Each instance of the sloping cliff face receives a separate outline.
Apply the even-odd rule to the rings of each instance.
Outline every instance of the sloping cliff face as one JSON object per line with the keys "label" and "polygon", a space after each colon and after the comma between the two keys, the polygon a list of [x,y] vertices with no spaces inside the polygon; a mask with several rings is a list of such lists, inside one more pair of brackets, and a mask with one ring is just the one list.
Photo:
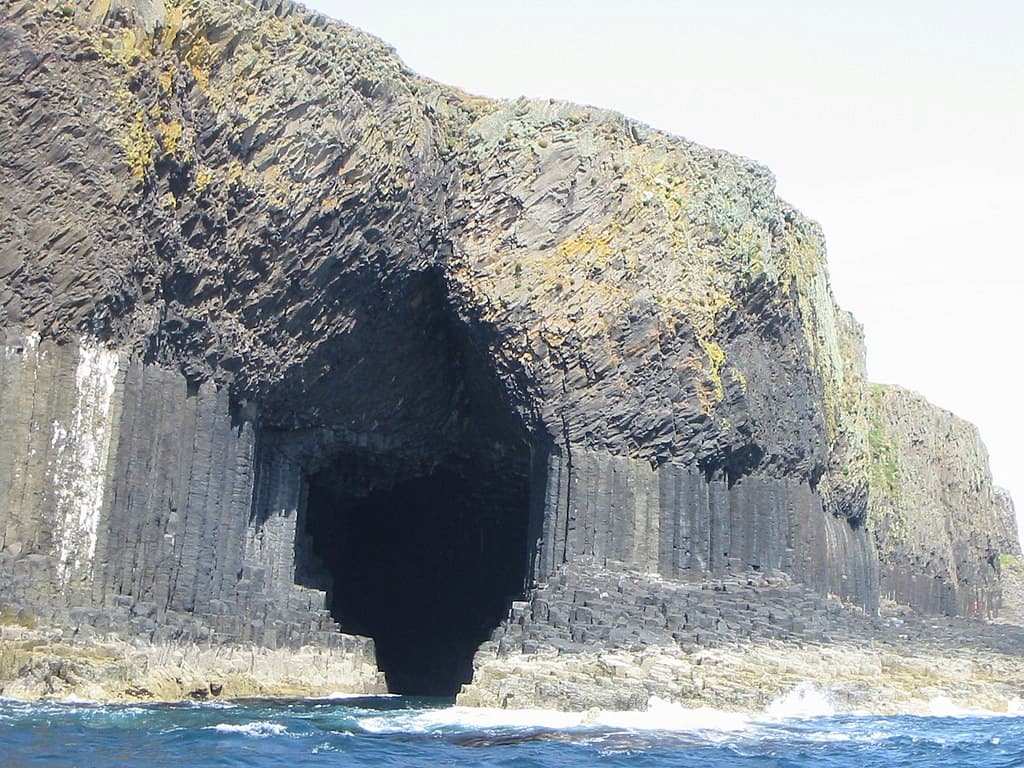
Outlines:
{"label": "sloping cliff face", "polygon": [[894,386],[871,385],[869,400],[871,460],[869,514],[879,553],[882,593],[888,598],[926,612],[989,616],[999,609],[999,555],[1019,553],[1013,506],[1007,494],[992,485],[987,453],[975,427],[913,393]]}
{"label": "sloping cliff face", "polygon": [[[647,573],[672,581],[767,573],[804,594],[831,595],[874,612],[895,534],[883,504],[869,525],[869,484],[875,476],[860,330],[831,300],[820,230],[775,196],[771,174],[749,161],[656,132],[619,115],[560,103],[476,99],[415,76],[377,40],[289,4],[198,0],[181,4],[2,2],[0,204],[0,322],[5,330],[0,445],[0,601],[57,626],[96,627],[162,641],[215,638],[273,646],[341,644],[353,658],[353,689],[380,685],[361,665],[370,635],[391,687],[410,692],[453,692],[473,674],[470,660],[519,597],[569,653],[584,641],[586,614],[572,632],[542,608],[542,587],[582,572],[597,606],[623,573]],[[954,529],[958,592],[996,606],[999,582],[970,558],[989,558]],[[973,601],[924,602],[904,589],[896,594],[928,610],[973,610]],[[609,603],[626,620],[646,607]]]}

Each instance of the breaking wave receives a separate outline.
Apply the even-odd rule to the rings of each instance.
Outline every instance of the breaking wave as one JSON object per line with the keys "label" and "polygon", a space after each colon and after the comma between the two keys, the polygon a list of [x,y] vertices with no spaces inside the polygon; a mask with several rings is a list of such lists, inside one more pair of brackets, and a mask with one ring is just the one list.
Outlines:
{"label": "breaking wave", "polygon": [[823,765],[856,765],[871,768],[893,765],[970,765],[974,768],[1003,768],[1024,764],[1024,720],[1021,702],[1011,702],[1007,713],[968,711],[940,698],[931,702],[928,716],[890,716],[838,713],[827,692],[806,683],[795,687],[755,715],[691,707],[653,697],[644,712],[596,710],[580,712],[486,709],[449,706],[449,702],[394,696],[251,701],[112,706],[0,702],[5,764],[54,768],[87,764],[113,764],[141,768],[159,764],[243,766],[280,765],[299,768],[329,754],[344,765],[562,766],[576,768],[593,765],[734,767],[780,765],[802,768]]}
{"label": "breaking wave", "polygon": [[263,721],[241,724],[225,723],[217,724],[209,727],[210,729],[224,733],[236,733],[256,737],[265,737],[275,735],[282,735],[287,734],[288,730],[286,726],[278,723]]}

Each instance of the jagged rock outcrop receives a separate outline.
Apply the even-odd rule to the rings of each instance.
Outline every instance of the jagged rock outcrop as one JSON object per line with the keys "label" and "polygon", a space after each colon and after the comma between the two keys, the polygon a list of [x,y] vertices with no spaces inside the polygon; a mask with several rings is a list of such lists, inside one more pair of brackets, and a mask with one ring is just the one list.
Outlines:
{"label": "jagged rock outcrop", "polygon": [[899,387],[874,385],[870,388],[869,411],[871,458],[869,517],[875,534],[881,570],[881,590],[887,598],[932,613],[992,616],[999,609],[999,555],[1019,552],[1013,507],[1007,494],[992,485],[987,452],[976,427]]}
{"label": "jagged rock outcrop", "polygon": [[[1022,554],[1020,535],[1017,525],[1017,518],[1015,505],[1009,490],[995,485],[992,489],[995,504],[999,511],[993,521],[995,527],[995,536],[1001,544],[1001,552],[1013,556],[1018,556]],[[988,454],[986,450],[982,455]]]}
{"label": "jagged rock outcrop", "polygon": [[[473,655],[520,597],[566,653],[617,639],[568,634],[540,607],[545,586],[582,567],[598,595],[634,569],[673,581],[766,573],[793,585],[791,597],[833,595],[872,614],[878,607],[880,574],[903,584],[922,574],[956,580],[952,603],[900,585],[894,594],[928,611],[985,612],[999,603],[989,555],[1010,545],[1005,523],[983,554],[974,539],[989,523],[949,531],[950,559],[902,562],[918,550],[892,550],[899,497],[880,502],[860,329],[831,299],[820,228],[775,196],[771,173],[748,160],[663,134],[614,113],[552,102],[477,99],[414,75],[378,40],[285,2],[1,2],[0,325],[5,329],[0,391],[0,602],[18,612],[31,604],[43,623],[171,642],[253,642],[270,648],[328,644],[360,658],[371,635],[392,687],[415,692],[452,692],[469,679]],[[645,607],[632,605],[615,620],[641,625]]]}

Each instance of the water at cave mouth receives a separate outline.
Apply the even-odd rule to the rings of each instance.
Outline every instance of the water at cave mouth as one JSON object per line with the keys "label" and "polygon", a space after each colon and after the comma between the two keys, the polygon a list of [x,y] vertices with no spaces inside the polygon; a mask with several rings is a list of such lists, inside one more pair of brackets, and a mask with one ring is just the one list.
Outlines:
{"label": "water at cave mouth", "polygon": [[329,763],[351,766],[562,766],[566,768],[600,765],[661,768],[671,766],[816,768],[820,766],[971,766],[975,768],[1000,768],[1024,764],[1024,717],[989,716],[927,717],[832,716],[766,719],[721,712],[676,708],[669,712],[591,712],[571,713],[460,708],[408,696],[321,700],[253,701],[111,706],[20,703],[0,700],[0,737],[4,765],[68,768],[81,765],[154,766],[311,766]]}
{"label": "water at cave mouth", "polygon": [[[315,556],[329,577],[329,607],[343,632],[368,636],[375,640],[378,663],[392,692],[424,696],[453,696],[472,676],[472,655],[507,615],[510,602],[524,593],[528,567],[527,540],[529,497],[528,452],[515,452],[489,464],[479,457],[449,462],[428,472],[394,481],[360,456],[342,455],[310,479],[304,524]],[[355,474],[364,479],[356,484],[350,480]]]}

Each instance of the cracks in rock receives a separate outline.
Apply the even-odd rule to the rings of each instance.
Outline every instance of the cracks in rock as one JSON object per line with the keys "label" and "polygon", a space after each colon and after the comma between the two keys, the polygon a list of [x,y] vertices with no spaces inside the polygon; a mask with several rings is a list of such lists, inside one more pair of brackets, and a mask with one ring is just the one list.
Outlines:
{"label": "cracks in rock", "polygon": [[562,563],[568,562],[568,547],[572,502],[573,462],[568,421],[563,414],[562,419],[563,442],[565,453],[565,465],[567,474],[566,481],[566,499],[564,513],[565,518],[564,522]]}

